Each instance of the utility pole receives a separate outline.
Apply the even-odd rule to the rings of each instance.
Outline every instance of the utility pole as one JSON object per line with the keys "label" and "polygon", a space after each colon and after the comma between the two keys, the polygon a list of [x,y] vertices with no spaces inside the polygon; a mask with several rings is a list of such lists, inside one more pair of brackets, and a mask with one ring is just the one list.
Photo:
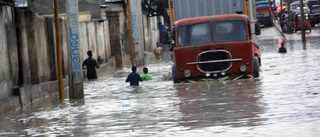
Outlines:
{"label": "utility pole", "polygon": [[304,20],[305,20],[303,6],[303,2],[304,1],[300,0],[300,7],[301,21],[301,30],[302,38],[302,42],[306,42],[305,33]]}
{"label": "utility pole", "polygon": [[[254,23],[258,20],[256,20],[256,16],[253,15],[256,15],[256,8],[254,7],[255,3],[252,3],[255,1],[251,0],[247,0],[246,3],[247,6],[248,6],[247,3],[248,5],[249,3],[249,7],[247,7],[245,8],[249,8],[249,17],[251,23],[250,27],[251,25],[251,30],[252,30],[256,31],[255,30],[253,26],[256,26],[251,24]],[[246,13],[247,14],[248,16],[248,13]],[[254,33],[256,33],[255,31]]]}
{"label": "utility pole", "polygon": [[253,19],[255,19],[253,15],[254,15],[253,12],[253,10],[255,10],[252,5],[254,4],[252,0],[249,0],[249,7],[250,11],[249,9],[250,15],[249,14],[250,22],[254,22],[255,20]]}
{"label": "utility pole", "polygon": [[291,8],[290,4],[295,0],[285,0],[287,1],[288,15],[289,26],[287,27],[288,29],[288,34],[292,34],[293,33],[292,28],[292,21],[291,20],[292,16],[291,12]]}
{"label": "utility pole", "polygon": [[78,4],[78,0],[67,0],[66,3],[68,27],[69,29],[69,39],[68,37],[70,48],[70,54],[68,55],[71,55],[70,60],[71,64],[69,72],[69,98],[77,99],[81,99],[84,98],[83,84],[82,77],[82,65],[80,53],[80,47],[79,24],[78,15],[79,17]]}
{"label": "utility pole", "polygon": [[134,53],[135,51],[134,46],[132,32],[133,34],[132,27],[131,13],[130,4],[130,0],[126,0],[127,12],[128,19],[129,35],[130,39],[131,53],[132,62],[132,66],[135,66],[135,57]]}
{"label": "utility pole", "polygon": [[134,57],[135,61],[134,63],[138,66],[140,66],[144,65],[144,46],[143,20],[142,9],[141,4],[141,0],[127,0],[127,6],[129,30],[131,30],[129,35],[132,37],[131,44],[133,51],[131,51],[135,58]]}
{"label": "utility pole", "polygon": [[58,0],[54,0],[54,19],[55,23],[56,37],[57,59],[58,78],[59,90],[59,94],[60,100],[63,100],[64,98],[63,80],[62,66],[62,62],[61,47],[61,39],[60,32],[59,15],[58,4]]}

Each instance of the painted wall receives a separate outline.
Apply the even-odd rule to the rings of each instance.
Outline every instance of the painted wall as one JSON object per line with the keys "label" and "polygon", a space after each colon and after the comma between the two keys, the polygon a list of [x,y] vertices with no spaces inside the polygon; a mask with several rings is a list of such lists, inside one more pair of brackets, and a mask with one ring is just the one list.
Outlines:
{"label": "painted wall", "polygon": [[[55,31],[53,18],[48,18],[40,17],[30,10],[22,9],[15,9],[9,6],[0,6],[0,64],[0,101],[7,99],[12,95],[13,89],[14,87],[18,88],[30,85],[38,84],[57,80],[56,60],[56,54]],[[99,55],[106,61],[111,55],[109,36],[109,24],[107,20],[80,22],[81,55],[81,62],[88,57],[86,53],[89,50],[93,50],[95,60]],[[66,21],[60,20],[61,43],[62,49],[63,77],[67,77],[69,72],[69,59],[70,49],[68,46]]]}

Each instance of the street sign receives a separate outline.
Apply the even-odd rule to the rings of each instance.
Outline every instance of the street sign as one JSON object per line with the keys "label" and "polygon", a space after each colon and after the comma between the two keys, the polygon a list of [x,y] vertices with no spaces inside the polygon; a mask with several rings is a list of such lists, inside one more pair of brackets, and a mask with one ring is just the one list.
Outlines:
{"label": "street sign", "polygon": [[171,0],[169,1],[170,11],[170,18],[172,23],[176,22],[175,21],[174,14],[174,5],[173,0]]}
{"label": "street sign", "polygon": [[245,0],[245,5],[246,15],[249,16],[250,16],[250,11],[249,0]]}

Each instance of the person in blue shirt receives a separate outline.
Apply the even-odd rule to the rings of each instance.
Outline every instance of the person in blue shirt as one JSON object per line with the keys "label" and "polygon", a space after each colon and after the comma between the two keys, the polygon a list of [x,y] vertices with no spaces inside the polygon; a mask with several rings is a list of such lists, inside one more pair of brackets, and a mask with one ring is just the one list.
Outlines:
{"label": "person in blue shirt", "polygon": [[136,68],[137,70],[136,66],[132,66],[131,71],[132,69],[132,73],[129,74],[126,80],[126,82],[130,82],[130,86],[135,86],[133,85],[139,86],[139,81],[143,81],[138,73],[136,73]]}
{"label": "person in blue shirt", "polygon": [[158,26],[160,37],[160,43],[163,43],[163,37],[164,33],[163,35],[165,27],[160,21],[158,24]]}

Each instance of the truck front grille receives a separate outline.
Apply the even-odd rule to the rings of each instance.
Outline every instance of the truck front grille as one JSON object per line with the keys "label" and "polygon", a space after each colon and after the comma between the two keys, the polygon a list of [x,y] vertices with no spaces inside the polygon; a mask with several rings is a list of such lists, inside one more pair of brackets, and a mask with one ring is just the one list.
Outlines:
{"label": "truck front grille", "polygon": [[[220,51],[218,52],[209,52],[201,54],[200,59],[201,61],[205,61],[220,60],[228,59],[228,57],[227,52]],[[218,62],[216,63],[205,63],[200,65],[201,69],[201,70],[206,71],[218,71],[227,69],[230,65],[229,63],[231,62]]]}

